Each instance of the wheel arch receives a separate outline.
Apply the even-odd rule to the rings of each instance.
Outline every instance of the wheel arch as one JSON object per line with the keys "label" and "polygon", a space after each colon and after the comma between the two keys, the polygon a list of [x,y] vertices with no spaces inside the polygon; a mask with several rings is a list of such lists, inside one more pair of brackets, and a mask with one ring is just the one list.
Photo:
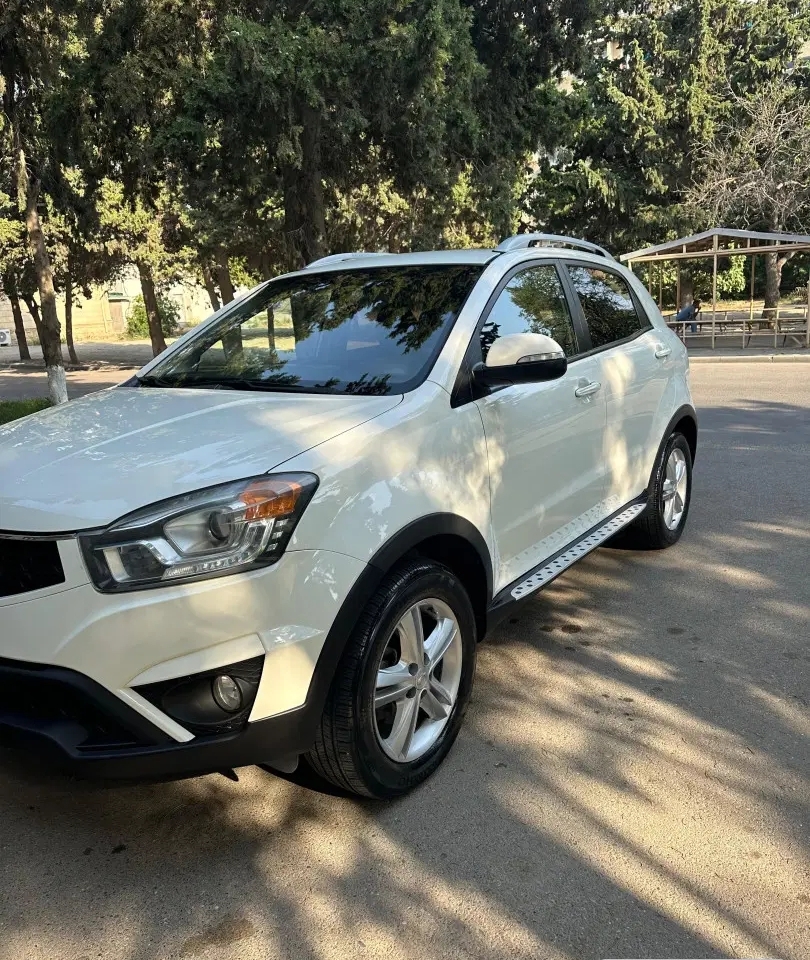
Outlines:
{"label": "wheel arch", "polygon": [[487,612],[492,596],[493,575],[489,550],[482,534],[469,520],[454,514],[438,513],[420,518],[400,529],[375,553],[345,598],[329,631],[318,658],[306,700],[306,705],[311,716],[319,717],[347,642],[364,608],[388,573],[401,561],[409,557],[422,557],[435,560],[450,568],[466,587],[475,611],[478,639],[482,638],[486,628]]}
{"label": "wheel arch", "polygon": [[688,404],[683,404],[670,419],[661,439],[654,462],[647,489],[651,490],[654,479],[655,472],[665,446],[673,432],[681,432],[685,437],[689,446],[693,465],[695,460],[697,447],[698,421],[695,408]]}

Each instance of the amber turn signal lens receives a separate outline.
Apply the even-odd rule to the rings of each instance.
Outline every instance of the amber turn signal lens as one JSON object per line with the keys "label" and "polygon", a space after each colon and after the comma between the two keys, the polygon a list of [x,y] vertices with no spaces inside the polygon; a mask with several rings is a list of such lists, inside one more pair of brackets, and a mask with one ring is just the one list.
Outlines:
{"label": "amber turn signal lens", "polygon": [[293,513],[303,489],[301,485],[293,481],[286,481],[267,479],[252,482],[239,497],[246,506],[245,520],[267,519],[284,517]]}

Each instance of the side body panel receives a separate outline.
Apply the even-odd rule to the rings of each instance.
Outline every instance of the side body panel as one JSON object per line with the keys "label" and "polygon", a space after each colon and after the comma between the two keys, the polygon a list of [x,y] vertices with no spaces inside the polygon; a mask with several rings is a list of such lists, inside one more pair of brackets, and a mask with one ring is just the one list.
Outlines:
{"label": "side body panel", "polygon": [[479,531],[491,557],[489,465],[483,427],[478,409],[472,403],[453,410],[448,392],[428,380],[420,389],[406,395],[402,403],[389,412],[296,457],[284,464],[284,469],[310,471],[320,476],[320,485],[299,524],[288,549],[330,549],[367,562],[400,531],[415,522],[439,513],[461,517]]}
{"label": "side body panel", "polygon": [[599,362],[593,357],[573,362],[563,378],[551,382],[509,386],[475,402],[481,411],[485,431],[490,469],[493,538],[498,558],[496,592],[592,526],[598,516],[605,491],[606,479],[602,451],[605,427],[605,402],[603,390],[581,398],[575,395],[578,384],[598,380]]}
{"label": "side body panel", "polygon": [[[685,345],[666,324],[655,302],[641,281],[628,270],[624,269],[625,274],[653,327],[645,336],[649,345],[655,372],[656,387],[650,394],[658,400],[651,417],[648,438],[642,444],[642,455],[638,468],[643,482],[640,490],[645,488],[649,480],[661,442],[675,413],[682,407],[693,407],[689,377],[689,358]],[[610,431],[610,413],[607,427]],[[666,355],[656,357],[656,352]]]}

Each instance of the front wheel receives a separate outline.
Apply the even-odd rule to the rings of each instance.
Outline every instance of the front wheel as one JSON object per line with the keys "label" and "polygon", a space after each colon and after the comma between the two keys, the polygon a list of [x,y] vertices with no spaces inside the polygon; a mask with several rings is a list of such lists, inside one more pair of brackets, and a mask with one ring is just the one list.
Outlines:
{"label": "front wheel", "polygon": [[692,462],[691,451],[686,437],[677,431],[670,436],[658,460],[646,510],[626,530],[623,542],[636,549],[662,549],[675,544],[681,537],[689,511],[692,487]]}
{"label": "front wheel", "polygon": [[427,778],[442,763],[457,735],[470,697],[475,664],[476,632],[473,608],[464,587],[449,569],[431,561],[415,560],[404,563],[385,580],[365,609],[338,667],[308,762],[318,774],[340,788],[382,800],[402,794]]}

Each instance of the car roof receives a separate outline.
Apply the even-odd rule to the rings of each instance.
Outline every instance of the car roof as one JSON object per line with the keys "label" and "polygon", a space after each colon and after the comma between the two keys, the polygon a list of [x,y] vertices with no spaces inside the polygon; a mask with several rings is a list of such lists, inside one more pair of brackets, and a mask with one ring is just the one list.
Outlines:
{"label": "car roof", "polygon": [[307,265],[303,271],[319,272],[324,270],[361,268],[387,266],[432,265],[450,265],[455,264],[486,265],[501,254],[493,249],[457,249],[458,250],[422,251],[400,254],[384,253],[345,253],[324,257]]}
{"label": "car roof", "polygon": [[[530,251],[556,257],[561,249],[567,254],[584,254],[588,257],[596,256],[604,262],[616,262],[606,249],[586,240],[563,235],[533,232],[514,235],[505,239],[493,249],[460,249],[437,251],[412,252],[404,254],[356,252],[339,253],[322,257],[306,265],[304,270],[337,270],[386,266],[462,264],[486,265],[498,257],[508,254],[514,255],[507,262],[516,255],[521,259]],[[551,254],[547,251],[558,251]]]}

